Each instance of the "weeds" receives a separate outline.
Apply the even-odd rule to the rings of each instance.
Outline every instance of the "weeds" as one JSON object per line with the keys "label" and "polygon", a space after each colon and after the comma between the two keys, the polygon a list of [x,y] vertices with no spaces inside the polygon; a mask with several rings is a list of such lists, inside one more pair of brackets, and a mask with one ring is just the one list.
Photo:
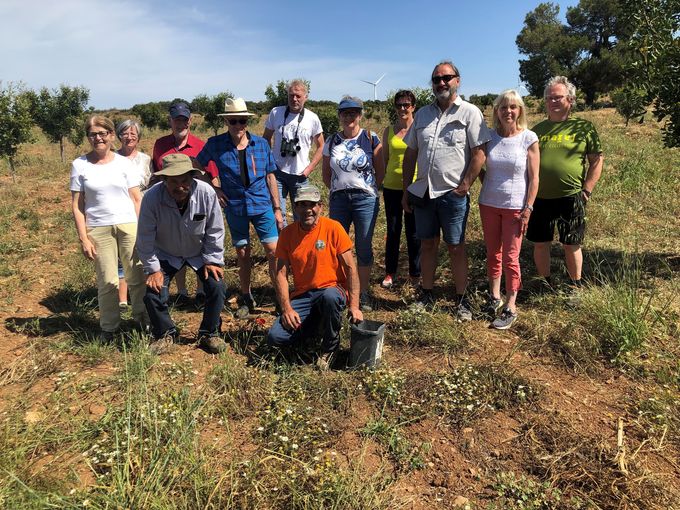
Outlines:
{"label": "weeds", "polygon": [[396,464],[398,469],[402,471],[409,471],[417,469],[422,469],[425,465],[425,456],[431,447],[428,443],[422,443],[418,446],[414,446],[405,436],[402,431],[403,423],[394,423],[382,417],[378,419],[370,422],[360,431],[364,436],[373,438],[386,448],[390,456]]}

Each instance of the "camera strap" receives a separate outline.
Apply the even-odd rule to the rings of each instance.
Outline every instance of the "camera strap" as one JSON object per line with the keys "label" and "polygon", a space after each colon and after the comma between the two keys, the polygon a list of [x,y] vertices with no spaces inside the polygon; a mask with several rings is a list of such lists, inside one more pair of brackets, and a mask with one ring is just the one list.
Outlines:
{"label": "camera strap", "polygon": [[[304,117],[305,109],[303,108],[298,115],[296,130],[295,131],[295,135],[293,139],[297,139],[299,130],[300,124]],[[285,138],[284,129],[286,125],[286,121],[289,114],[290,114],[290,110],[289,106],[286,106],[283,122],[281,128],[281,133],[282,139]]]}

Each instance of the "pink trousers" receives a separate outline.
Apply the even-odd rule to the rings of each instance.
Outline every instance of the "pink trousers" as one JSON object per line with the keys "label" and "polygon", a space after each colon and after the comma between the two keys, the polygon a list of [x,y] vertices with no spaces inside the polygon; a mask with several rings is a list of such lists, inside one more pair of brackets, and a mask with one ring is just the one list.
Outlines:
{"label": "pink trousers", "polygon": [[487,274],[490,279],[499,279],[503,271],[505,275],[505,282],[506,292],[518,291],[521,287],[521,274],[519,262],[519,256],[522,242],[520,209],[502,209],[480,204],[480,213],[487,256]]}

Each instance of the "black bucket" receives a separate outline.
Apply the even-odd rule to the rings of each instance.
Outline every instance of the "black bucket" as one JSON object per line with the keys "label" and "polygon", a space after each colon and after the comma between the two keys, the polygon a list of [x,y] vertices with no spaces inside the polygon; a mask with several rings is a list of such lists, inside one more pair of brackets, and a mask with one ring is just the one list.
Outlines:
{"label": "black bucket", "polygon": [[356,324],[351,323],[350,354],[350,368],[360,368],[364,367],[371,368],[378,366],[381,360],[384,338],[385,324],[380,322],[368,320],[364,320]]}

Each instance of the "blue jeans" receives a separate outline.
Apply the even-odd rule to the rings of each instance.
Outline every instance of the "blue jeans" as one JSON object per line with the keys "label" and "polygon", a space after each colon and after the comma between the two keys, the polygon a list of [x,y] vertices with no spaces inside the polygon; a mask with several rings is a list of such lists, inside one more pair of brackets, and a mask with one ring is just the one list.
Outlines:
{"label": "blue jeans", "polygon": [[340,341],[340,331],[342,323],[342,313],[346,305],[346,295],[343,289],[336,287],[329,287],[309,291],[292,299],[291,304],[294,310],[299,314],[302,324],[297,330],[291,331],[287,330],[282,326],[280,316],[274,323],[268,332],[268,345],[281,346],[299,343],[303,339],[317,337],[320,331],[322,338],[322,352],[333,352],[338,349]]}
{"label": "blue jeans", "polygon": [[286,212],[286,198],[290,196],[292,211],[293,209],[293,217],[296,222],[298,218],[295,213],[294,202],[297,187],[307,182],[309,180],[302,175],[295,175],[284,172],[280,170],[276,170],[275,175],[279,192],[279,200],[285,227],[287,225]]}
{"label": "blue jeans", "polygon": [[423,207],[414,206],[417,237],[422,240],[438,238],[441,230],[445,242],[449,245],[459,245],[465,241],[465,230],[470,207],[470,201],[469,194],[461,197],[451,191],[434,199],[428,199]]}
{"label": "blue jeans", "polygon": [[352,223],[354,224],[355,238],[355,247],[359,266],[370,266],[373,262],[373,255],[372,242],[375,225],[379,210],[379,198],[365,191],[357,189],[334,191],[330,196],[329,217],[339,222],[348,233]]}
{"label": "blue jeans", "polygon": [[[170,318],[167,302],[169,295],[168,286],[170,281],[179,270],[170,265],[167,261],[161,260],[160,262],[164,280],[161,292],[158,293],[147,287],[144,300],[150,320],[153,337],[158,339],[169,333],[173,335],[176,331],[175,323]],[[224,280],[216,280],[211,274],[206,280],[203,275],[203,266],[196,271],[197,278],[203,283],[203,287],[206,297],[202,321],[199,327],[198,336],[207,335],[215,335],[219,333],[221,324],[220,314],[224,305],[226,289]]]}

